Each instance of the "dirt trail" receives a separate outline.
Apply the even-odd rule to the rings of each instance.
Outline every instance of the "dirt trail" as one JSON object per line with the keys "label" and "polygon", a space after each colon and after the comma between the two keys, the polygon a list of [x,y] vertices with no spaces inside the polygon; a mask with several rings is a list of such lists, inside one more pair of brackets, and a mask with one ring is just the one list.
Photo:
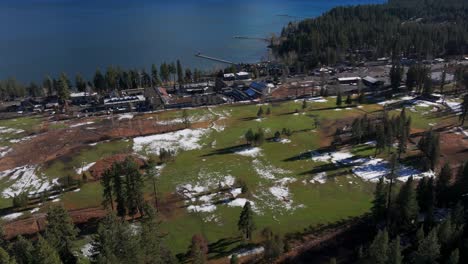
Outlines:
{"label": "dirt trail", "polygon": [[28,141],[18,143],[13,146],[13,150],[0,160],[0,171],[6,170],[21,166],[37,164],[41,164],[56,159],[84,146],[106,140],[112,140],[170,132],[182,129],[184,128],[182,124],[164,125],[159,124],[155,121],[150,119],[137,118],[126,120],[121,120],[101,118],[89,118],[75,121],[78,126],[55,130],[50,130],[40,134]]}

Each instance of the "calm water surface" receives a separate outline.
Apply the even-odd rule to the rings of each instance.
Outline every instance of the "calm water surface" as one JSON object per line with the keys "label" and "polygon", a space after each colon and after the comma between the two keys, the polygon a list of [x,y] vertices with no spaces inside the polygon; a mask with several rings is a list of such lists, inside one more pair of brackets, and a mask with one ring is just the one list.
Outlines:
{"label": "calm water surface", "polygon": [[105,69],[109,65],[117,65],[127,68],[149,68],[151,64],[180,59],[184,66],[207,69],[220,66],[193,56],[198,52],[236,62],[253,62],[267,56],[266,44],[258,40],[235,40],[233,36],[267,37],[274,33],[278,34],[288,21],[317,16],[335,6],[383,2],[383,0],[240,0],[233,1],[221,0],[173,0],[169,1],[131,0],[0,0],[0,78],[11,76],[23,81],[40,80],[47,74],[55,75],[65,71],[70,77],[79,72],[90,78],[97,68]]}

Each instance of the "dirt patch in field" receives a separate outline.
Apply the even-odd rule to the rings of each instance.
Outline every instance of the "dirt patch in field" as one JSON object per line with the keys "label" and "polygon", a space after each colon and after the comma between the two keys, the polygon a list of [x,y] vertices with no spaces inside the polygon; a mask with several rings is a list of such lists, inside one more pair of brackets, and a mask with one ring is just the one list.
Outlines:
{"label": "dirt patch in field", "polygon": [[[4,224],[4,230],[6,239],[11,239],[19,235],[32,235],[44,230],[46,226],[46,214],[42,213],[43,214],[37,214],[30,218],[19,220],[14,221]],[[90,221],[103,218],[108,212],[107,210],[100,208],[85,208],[87,209],[74,210],[68,211],[73,221],[76,225],[86,223]]]}
{"label": "dirt patch in field", "polygon": [[[91,144],[107,140],[112,140],[170,132],[179,130],[184,128],[183,124],[165,125],[158,124],[155,120],[139,118],[135,120],[119,120],[116,118],[103,117],[98,119],[94,118],[82,119],[75,121],[71,124],[68,124],[69,128],[55,130],[51,130],[41,133],[30,140],[18,143],[13,146],[13,150],[4,157],[0,159],[0,171],[2,171],[25,165],[42,164],[66,155],[74,150],[82,148]],[[197,126],[202,126],[207,124],[197,124]]]}
{"label": "dirt patch in field", "polygon": [[140,168],[144,166],[146,164],[145,160],[135,155],[123,154],[118,154],[100,160],[95,163],[89,170],[90,175],[92,176],[94,180],[99,180],[102,176],[103,173],[108,169],[115,163],[123,162],[127,157],[130,157]]}

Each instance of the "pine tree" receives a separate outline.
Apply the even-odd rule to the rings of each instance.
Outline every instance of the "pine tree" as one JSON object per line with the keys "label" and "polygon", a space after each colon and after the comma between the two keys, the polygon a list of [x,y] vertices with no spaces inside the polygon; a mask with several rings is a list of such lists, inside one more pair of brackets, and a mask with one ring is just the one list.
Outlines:
{"label": "pine tree", "polygon": [[106,83],[103,75],[102,74],[98,68],[97,71],[95,73],[93,80],[94,86],[97,92],[102,93],[106,90]]}
{"label": "pine tree", "polygon": [[243,235],[245,239],[250,240],[252,239],[252,234],[256,227],[253,218],[253,211],[252,211],[250,202],[246,202],[241,213],[238,223],[238,228],[241,232]]}
{"label": "pine tree", "polygon": [[385,263],[390,264],[400,264],[403,262],[402,249],[401,251],[400,241],[400,237],[398,236],[390,243],[388,255],[388,261]]}
{"label": "pine tree", "polygon": [[207,263],[208,245],[208,244],[206,240],[202,235],[199,234],[192,236],[192,240],[190,248],[190,255],[192,259],[192,264],[202,264]]}
{"label": "pine tree", "polygon": [[14,258],[10,257],[10,256],[6,250],[1,247],[0,248],[0,263],[3,264],[15,264],[17,263]]}
{"label": "pine tree", "polygon": [[459,251],[458,249],[454,249],[451,253],[446,263],[447,264],[459,264]]}
{"label": "pine tree", "polygon": [[401,188],[396,200],[396,209],[398,217],[396,219],[400,226],[403,230],[407,229],[412,226],[418,215],[418,210],[419,210],[415,191],[413,187],[413,179],[411,176],[407,181]]}
{"label": "pine tree", "polygon": [[252,130],[253,129],[249,129],[245,134],[245,136],[244,137],[247,143],[248,144],[252,145],[254,140],[255,135],[254,134]]}
{"label": "pine tree", "polygon": [[34,247],[30,241],[25,239],[22,235],[18,236],[16,241],[12,244],[11,252],[15,259],[18,264],[24,264],[33,263],[33,257]]}
{"label": "pine tree", "polygon": [[342,96],[341,89],[338,89],[337,93],[336,104],[338,107],[342,105]]}
{"label": "pine tree", "polygon": [[419,244],[416,252],[415,253],[415,263],[420,264],[436,264],[437,260],[440,255],[440,245],[438,241],[436,229],[432,229],[429,233]]}
{"label": "pine tree", "polygon": [[70,96],[70,88],[68,79],[64,72],[62,73],[59,80],[59,85],[57,91],[57,95],[60,101],[64,104],[66,100],[68,100]]}
{"label": "pine tree", "polygon": [[417,81],[417,71],[416,67],[412,66],[408,69],[406,77],[406,85],[407,87],[410,91],[413,90],[416,85]]}
{"label": "pine tree", "polygon": [[437,203],[439,206],[444,207],[448,205],[450,200],[450,188],[451,170],[450,166],[447,162],[442,168],[437,179],[436,187],[436,191]]}
{"label": "pine tree", "polygon": [[271,115],[271,109],[269,106],[266,111],[266,115],[269,116]]}
{"label": "pine tree", "polygon": [[103,172],[101,179],[101,184],[103,188],[103,195],[102,204],[106,209],[110,207],[113,211],[114,210],[113,191],[112,181],[114,177],[115,170],[115,166],[111,166],[111,167]]}
{"label": "pine tree", "polygon": [[114,173],[111,175],[113,176],[112,183],[113,190],[115,198],[117,214],[118,216],[123,217],[127,214],[126,201],[126,196],[123,179],[122,179],[124,171],[122,164],[118,163],[114,163],[113,166]]}
{"label": "pine tree", "polygon": [[239,260],[237,254],[233,254],[230,259],[230,264],[239,264]]}
{"label": "pine tree", "polygon": [[161,83],[158,72],[157,66],[154,64],[152,64],[151,69],[151,75],[152,85],[155,86],[160,85]]}
{"label": "pine tree", "polygon": [[383,178],[380,178],[378,183],[377,183],[374,195],[373,205],[371,210],[374,218],[376,222],[382,221],[385,218],[387,210],[387,195],[385,183]]}
{"label": "pine tree", "polygon": [[376,149],[375,156],[380,153],[384,150],[386,145],[385,143],[385,139],[384,128],[382,124],[377,124],[376,129]]}
{"label": "pine tree", "polygon": [[133,217],[138,213],[143,214],[143,205],[144,201],[143,196],[143,189],[144,185],[143,178],[140,172],[137,164],[128,156],[124,161],[122,165],[126,181],[125,182],[126,206],[129,215]]}
{"label": "pine tree", "polygon": [[263,117],[264,111],[263,113],[263,108],[260,106],[257,113],[257,117],[259,118]]}
{"label": "pine tree", "polygon": [[345,101],[346,104],[348,105],[352,104],[352,100],[350,95],[348,95]]}
{"label": "pine tree", "polygon": [[64,262],[68,261],[69,259],[74,257],[72,253],[73,242],[75,241],[78,234],[78,231],[74,225],[72,220],[70,216],[64,207],[60,206],[51,206],[48,211],[46,217],[47,225],[45,229],[45,238],[50,245],[55,248]]}
{"label": "pine tree", "polygon": [[307,105],[307,101],[304,99],[302,103],[302,108],[304,112],[306,110],[308,106]]}
{"label": "pine tree", "polygon": [[176,71],[177,71],[178,80],[179,84],[182,84],[184,81],[184,72],[181,64],[179,60],[177,60],[177,67]]}
{"label": "pine tree", "polygon": [[135,232],[128,223],[120,219],[114,214],[112,213],[103,218],[99,224],[97,232],[93,239],[92,246],[92,260],[97,263],[114,263],[118,264],[131,263],[142,263],[143,253],[144,251],[139,242],[139,238],[140,234]]}
{"label": "pine tree", "polygon": [[59,255],[55,249],[41,236],[39,236],[38,240],[37,240],[33,254],[34,258],[34,263],[41,264],[61,264],[62,262],[60,259]]}
{"label": "pine tree", "polygon": [[370,263],[381,264],[386,264],[388,259],[388,242],[389,244],[388,237],[388,233],[385,229],[384,231],[379,231],[378,233],[369,247],[368,254]]}

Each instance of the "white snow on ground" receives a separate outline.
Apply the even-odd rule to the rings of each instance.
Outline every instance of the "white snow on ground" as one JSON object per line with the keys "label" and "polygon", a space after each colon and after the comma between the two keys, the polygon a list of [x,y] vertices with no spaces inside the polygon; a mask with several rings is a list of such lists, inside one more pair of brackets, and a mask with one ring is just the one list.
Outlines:
{"label": "white snow on ground", "polygon": [[21,129],[16,129],[12,128],[2,127],[0,125],[0,135],[5,134],[17,134],[22,133],[25,131]]}
{"label": "white snow on ground", "polygon": [[130,113],[127,113],[119,115],[118,120],[133,119],[134,115]]}
{"label": "white snow on ground", "polygon": [[257,159],[256,159],[252,161],[253,165],[253,167],[256,172],[261,178],[268,179],[274,179],[279,178],[275,175],[280,174],[287,174],[291,172],[280,168],[277,168],[273,166],[268,164],[264,164],[264,163]]}
{"label": "white snow on ground", "polygon": [[[233,207],[242,207],[246,204],[245,203],[249,202],[249,200],[244,198],[237,198],[233,200],[228,203],[227,205]],[[251,201],[250,202],[252,206],[253,208],[255,204]]]}
{"label": "white snow on ground", "polygon": [[44,175],[39,175],[36,173],[37,167],[32,165],[28,166],[18,167],[13,169],[0,172],[0,179],[7,179],[7,184],[11,184],[9,187],[3,190],[2,195],[5,198],[9,198],[19,194],[20,193],[27,191],[31,194],[44,191],[49,189],[58,182],[54,179],[51,183]]}
{"label": "white snow on ground", "polygon": [[[248,199],[237,197],[242,194],[242,188],[233,188],[236,179],[231,175],[223,176],[222,174],[213,172],[207,173],[201,170],[195,183],[191,183],[181,184],[176,188],[178,193],[183,195],[186,199],[187,210],[190,212],[195,212],[212,213],[217,210],[217,206],[221,206],[224,204],[231,207],[243,207],[248,200]],[[217,222],[218,216],[213,214],[204,218],[204,221],[209,222]],[[254,202],[250,201],[254,211],[258,212]],[[229,189],[222,191],[217,191],[218,189]]]}
{"label": "white snow on ground", "polygon": [[187,210],[190,212],[212,212],[216,210],[216,205],[210,204],[206,204],[204,205],[191,205],[187,207]]}
{"label": "white snow on ground", "polygon": [[34,213],[38,212],[40,209],[41,208],[35,208],[31,210],[30,211],[31,214]]}
{"label": "white snow on ground", "polygon": [[461,112],[461,103],[459,102],[451,101],[448,100],[444,102],[448,105],[448,107],[452,109],[452,111],[457,112]]}
{"label": "white snow on ground", "polygon": [[23,213],[22,212],[18,212],[16,213],[12,213],[1,217],[2,220],[9,221],[16,219],[23,215]]}
{"label": "white snow on ground", "polygon": [[[239,258],[240,258],[251,255],[255,255],[260,254],[264,252],[264,247],[260,246],[262,247],[259,247],[251,249],[244,249],[239,251],[232,255],[238,255],[236,256]],[[228,258],[232,258],[232,256],[231,254]]]}
{"label": "white snow on ground", "polygon": [[13,143],[18,143],[31,140],[32,139],[37,136],[33,135],[31,136],[29,136],[17,139],[11,139],[10,142]]}
{"label": "white snow on ground", "polygon": [[90,258],[93,254],[92,250],[93,248],[93,247],[91,243],[88,243],[84,245],[80,250],[83,255],[84,256]]}
{"label": "white snow on ground", "polygon": [[326,183],[326,182],[328,178],[327,177],[327,173],[325,172],[321,172],[314,175],[314,176],[310,181],[310,183],[317,183],[322,184]]}
{"label": "white snow on ground", "polygon": [[176,152],[179,150],[192,150],[199,149],[203,146],[199,142],[204,135],[210,130],[208,129],[185,129],[179,131],[153,135],[133,138],[134,143],[133,148],[134,152],[139,152],[145,150],[148,152],[159,155],[159,152],[162,148],[171,150]]}
{"label": "white snow on ground", "polygon": [[[390,172],[390,168],[388,162],[384,160],[376,158],[364,158],[359,160],[359,164],[353,168],[353,173],[359,177],[365,180],[369,181],[374,182],[378,181],[381,177],[387,176]],[[429,177],[434,176],[434,173],[430,171],[428,172],[422,172],[416,169],[406,166],[400,165],[397,171],[397,179],[401,181],[406,181],[409,177],[413,176],[415,178]]]}
{"label": "white snow on ground", "polygon": [[262,118],[258,118],[256,119],[253,120],[257,122],[262,122]]}
{"label": "white snow on ground", "polygon": [[336,108],[335,111],[342,111],[342,109],[340,108]]}
{"label": "white snow on ground", "polygon": [[1,158],[7,155],[12,149],[8,147],[0,147],[0,158]]}
{"label": "white snow on ground", "polygon": [[[353,166],[352,170],[355,175],[365,180],[375,182],[379,180],[379,178],[386,176],[390,173],[389,163],[383,159],[373,158],[366,158],[354,159],[352,153],[340,151],[342,152],[325,153],[321,154],[313,151],[312,160],[324,162],[328,161],[340,165],[351,165]],[[419,178],[430,176],[434,176],[434,172],[422,172],[416,169],[401,165],[397,170],[398,180],[405,181],[410,177]]]}
{"label": "white snow on ground", "polygon": [[312,97],[314,98],[309,98],[308,101],[315,102],[324,102],[322,103],[328,102],[328,100],[322,97]]}
{"label": "white snow on ground", "polygon": [[70,128],[81,127],[79,126],[89,125],[94,123],[93,121],[89,121],[87,122],[77,123],[69,126]]}
{"label": "white snow on ground", "polygon": [[283,144],[287,144],[292,142],[291,141],[290,139],[284,139],[284,138],[279,141],[279,142]]}
{"label": "white snow on ground", "polygon": [[335,163],[339,163],[348,162],[346,161],[354,156],[351,153],[347,152],[333,152],[323,153],[319,153],[315,151],[312,151],[312,160],[318,162],[328,162],[330,161]]}
{"label": "white snow on ground", "polygon": [[252,157],[256,157],[261,155],[261,149],[257,147],[252,147],[254,148],[246,148],[235,152],[236,154],[244,156]]}
{"label": "white snow on ground", "polygon": [[96,162],[92,162],[92,163],[87,164],[83,166],[80,168],[76,169],[76,173],[78,174],[82,174],[84,172],[88,171],[91,167],[95,165]]}

